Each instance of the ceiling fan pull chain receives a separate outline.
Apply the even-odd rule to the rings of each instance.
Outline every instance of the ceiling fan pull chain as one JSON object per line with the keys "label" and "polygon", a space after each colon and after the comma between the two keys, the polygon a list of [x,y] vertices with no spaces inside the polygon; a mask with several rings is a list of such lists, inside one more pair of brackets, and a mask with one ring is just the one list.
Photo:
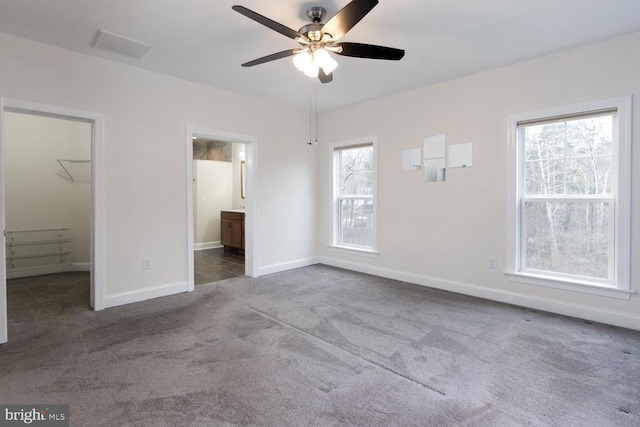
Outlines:
{"label": "ceiling fan pull chain", "polygon": [[314,107],[315,135],[315,145],[319,144],[318,143],[318,92],[317,94],[318,88],[318,83],[316,79],[311,79],[312,81],[313,86],[314,90],[314,97],[315,103]]}
{"label": "ceiling fan pull chain", "polygon": [[318,141],[317,113],[317,85],[315,79],[309,78],[310,85],[309,98],[309,140],[308,145],[317,145]]}

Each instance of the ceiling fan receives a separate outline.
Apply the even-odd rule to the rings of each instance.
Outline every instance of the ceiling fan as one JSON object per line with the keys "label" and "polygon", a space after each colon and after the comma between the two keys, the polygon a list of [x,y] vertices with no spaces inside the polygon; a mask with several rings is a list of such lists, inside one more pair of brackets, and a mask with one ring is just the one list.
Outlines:
{"label": "ceiling fan", "polygon": [[326,15],[326,10],[321,7],[312,7],[305,11],[311,22],[296,31],[242,6],[234,5],[231,9],[279,33],[295,40],[300,44],[299,48],[287,50],[262,57],[242,64],[243,67],[250,67],[294,55],[294,65],[308,76],[313,78],[318,77],[322,83],[330,83],[333,79],[333,72],[338,64],[331,56],[329,52],[344,56],[363,58],[389,60],[399,60],[403,58],[405,52],[401,49],[367,44],[337,41],[342,37],[378,4],[378,0],[353,0],[323,24],[322,22]]}

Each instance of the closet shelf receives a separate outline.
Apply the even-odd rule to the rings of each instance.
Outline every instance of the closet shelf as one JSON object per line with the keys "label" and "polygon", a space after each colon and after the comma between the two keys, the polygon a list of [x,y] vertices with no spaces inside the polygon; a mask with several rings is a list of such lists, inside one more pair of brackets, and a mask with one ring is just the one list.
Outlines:
{"label": "closet shelf", "polygon": [[7,260],[28,259],[39,258],[55,256],[59,256],[68,255],[72,253],[71,251],[66,251],[62,252],[54,252],[35,254],[31,255],[9,256],[6,257]]}
{"label": "closet shelf", "polygon": [[70,271],[73,258],[71,231],[70,228],[48,229],[13,231],[5,231],[5,265],[7,278],[25,277],[33,275],[64,271]]}
{"label": "closet shelf", "polygon": [[51,243],[55,243],[70,242],[73,240],[69,238],[66,239],[44,240],[39,241],[27,242],[7,242],[7,246],[14,246],[33,245],[37,245]]}

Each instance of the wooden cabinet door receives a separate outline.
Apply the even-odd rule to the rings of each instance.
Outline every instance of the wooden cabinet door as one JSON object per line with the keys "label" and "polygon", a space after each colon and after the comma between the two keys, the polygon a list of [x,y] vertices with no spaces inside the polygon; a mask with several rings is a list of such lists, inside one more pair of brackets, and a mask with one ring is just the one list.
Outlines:
{"label": "wooden cabinet door", "polygon": [[237,220],[221,219],[221,241],[222,245],[235,248],[242,248],[242,222]]}

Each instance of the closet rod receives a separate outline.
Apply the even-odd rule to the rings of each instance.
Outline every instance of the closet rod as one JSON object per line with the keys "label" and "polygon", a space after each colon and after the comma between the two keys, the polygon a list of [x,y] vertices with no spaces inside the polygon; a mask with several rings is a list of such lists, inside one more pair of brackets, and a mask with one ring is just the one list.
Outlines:
{"label": "closet rod", "polygon": [[69,180],[74,181],[73,177],[66,167],[64,166],[62,162],[68,162],[73,164],[76,163],[90,163],[90,160],[83,160],[63,159],[56,159],[56,160],[62,169],[63,169],[67,176]]}

